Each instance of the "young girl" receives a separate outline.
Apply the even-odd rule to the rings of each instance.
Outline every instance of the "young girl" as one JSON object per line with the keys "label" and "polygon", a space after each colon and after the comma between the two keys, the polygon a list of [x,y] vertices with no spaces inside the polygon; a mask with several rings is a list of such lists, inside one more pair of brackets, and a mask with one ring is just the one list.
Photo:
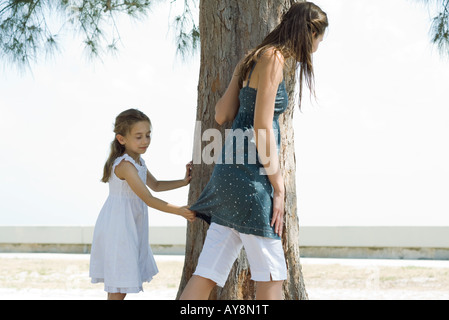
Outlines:
{"label": "young girl", "polygon": [[[251,271],[251,278],[257,282],[256,291],[256,299],[283,299],[282,285],[287,276],[287,271],[283,248],[280,237],[283,229],[284,207],[284,182],[280,171],[278,154],[274,151],[264,155],[263,150],[276,150],[280,143],[280,136],[273,134],[280,129],[278,118],[287,109],[288,97],[283,78],[285,60],[292,59],[301,65],[300,76],[300,94],[301,96],[303,78],[313,91],[313,78],[312,53],[317,50],[328,24],[327,15],[317,6],[310,2],[293,3],[289,10],[283,15],[281,23],[253,50],[238,64],[225,93],[215,106],[215,119],[220,124],[233,120],[232,129],[254,134],[254,139],[246,139],[248,145],[242,146],[245,157],[243,164],[229,163],[224,159],[215,165],[211,178],[197,201],[190,208],[201,218],[211,223],[194,274],[186,286],[180,299],[206,299],[215,285],[223,287],[234,262],[243,246],[246,252]],[[261,158],[250,159],[250,143],[254,143]],[[227,140],[221,154],[225,157],[225,153]]]}
{"label": "young girl", "polygon": [[172,181],[158,181],[147,169],[141,155],[145,153],[151,141],[151,123],[148,117],[140,111],[133,109],[129,109],[119,114],[116,119],[114,131],[116,136],[111,145],[111,152],[105,165],[102,181],[109,184],[109,195],[99,215],[95,226],[92,245],[90,263],[90,275],[92,283],[104,282],[104,287],[109,300],[124,299],[127,293],[137,293],[142,291],[142,282],[149,282],[158,271],[149,243],[148,226],[148,206],[164,212],[180,215],[190,221],[195,220],[195,214],[185,206],[181,207],[170,204],[152,196],[147,187],[155,191],[161,191],[170,190],[188,185],[191,179],[190,175],[191,163],[186,165],[186,173],[184,179]]}

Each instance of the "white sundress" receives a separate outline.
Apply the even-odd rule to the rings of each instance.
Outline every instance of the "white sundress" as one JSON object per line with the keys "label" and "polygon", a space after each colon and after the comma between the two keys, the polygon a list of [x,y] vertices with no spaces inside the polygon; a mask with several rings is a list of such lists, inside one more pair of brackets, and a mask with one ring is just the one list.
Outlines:
{"label": "white sundress", "polygon": [[89,275],[92,283],[104,282],[104,291],[111,293],[137,293],[143,290],[142,286],[143,282],[149,282],[158,271],[149,243],[148,207],[132,190],[125,180],[120,180],[114,173],[115,167],[123,160],[128,161],[134,165],[138,171],[139,176],[146,184],[147,169],[142,158],[140,159],[141,165],[137,164],[129,155],[125,154],[115,160],[112,169],[111,176],[109,180],[109,195],[100,212],[95,226],[91,250]]}

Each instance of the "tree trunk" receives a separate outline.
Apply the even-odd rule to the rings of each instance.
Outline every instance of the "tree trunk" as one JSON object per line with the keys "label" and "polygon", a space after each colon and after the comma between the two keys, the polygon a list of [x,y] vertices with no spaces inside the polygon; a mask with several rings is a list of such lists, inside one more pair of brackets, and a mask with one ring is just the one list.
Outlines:
{"label": "tree trunk", "polygon": [[[202,123],[195,130],[194,158],[199,155],[203,149],[210,141],[201,142],[202,133],[209,128],[220,129],[224,138],[224,128],[230,128],[230,123],[220,128],[214,120],[215,113],[214,106],[226,89],[236,65],[250,49],[255,48],[272,29],[279,23],[282,13],[286,11],[295,0],[221,0],[217,1],[200,0],[200,8],[201,62],[198,89],[197,123]],[[295,103],[294,93],[295,81],[295,64],[287,68],[284,76],[290,99],[288,109],[280,118],[281,138],[280,164],[286,187],[285,222],[282,240],[288,269],[288,278],[284,285],[284,295],[286,299],[307,299],[299,258],[298,222],[296,200],[295,169],[294,138],[292,120]],[[234,264],[224,288],[215,288],[211,294],[210,299],[255,299],[255,285],[250,279],[251,275],[244,248]],[[179,297],[195,269],[205,238],[208,225],[200,219],[188,224],[184,267],[178,293]],[[193,166],[192,179],[190,185],[188,202],[190,205],[194,203],[209,180],[214,166],[202,162]]]}

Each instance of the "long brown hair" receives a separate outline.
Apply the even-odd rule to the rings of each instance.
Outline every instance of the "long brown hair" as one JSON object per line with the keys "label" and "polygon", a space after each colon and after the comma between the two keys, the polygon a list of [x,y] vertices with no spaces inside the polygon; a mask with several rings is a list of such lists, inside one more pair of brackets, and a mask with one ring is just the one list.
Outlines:
{"label": "long brown hair", "polygon": [[239,73],[239,86],[241,87],[247,75],[256,62],[264,53],[268,49],[273,47],[278,51],[286,58],[292,57],[299,63],[300,67],[299,82],[300,82],[299,101],[299,106],[301,106],[303,80],[305,80],[312,94],[315,95],[314,86],[314,74],[312,60],[313,40],[313,36],[318,37],[323,34],[328,26],[328,21],[326,13],[321,10],[318,6],[310,2],[299,2],[293,4],[287,12],[283,14],[281,22],[274,30],[269,33],[263,41],[244,58],[240,66]]}
{"label": "long brown hair", "polygon": [[[142,112],[136,109],[128,109],[128,110],[121,112],[116,118],[114,126],[114,130],[115,135],[119,134],[123,136],[130,132],[134,124],[141,121],[147,121],[151,124],[150,119]],[[104,166],[103,176],[101,181],[107,183],[111,175],[112,167],[115,160],[116,159],[124,154],[125,150],[124,146],[120,144],[116,137],[115,137],[111,144],[110,154]]]}

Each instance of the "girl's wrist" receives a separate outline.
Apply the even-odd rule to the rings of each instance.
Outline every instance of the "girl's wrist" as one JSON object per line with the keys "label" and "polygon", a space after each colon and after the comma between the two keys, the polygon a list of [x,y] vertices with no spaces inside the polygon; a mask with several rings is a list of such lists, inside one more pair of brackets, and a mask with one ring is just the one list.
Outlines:
{"label": "girl's wrist", "polygon": [[279,174],[277,175],[270,180],[273,180],[272,187],[273,185],[273,192],[277,194],[285,194],[285,188],[284,181],[281,175]]}

